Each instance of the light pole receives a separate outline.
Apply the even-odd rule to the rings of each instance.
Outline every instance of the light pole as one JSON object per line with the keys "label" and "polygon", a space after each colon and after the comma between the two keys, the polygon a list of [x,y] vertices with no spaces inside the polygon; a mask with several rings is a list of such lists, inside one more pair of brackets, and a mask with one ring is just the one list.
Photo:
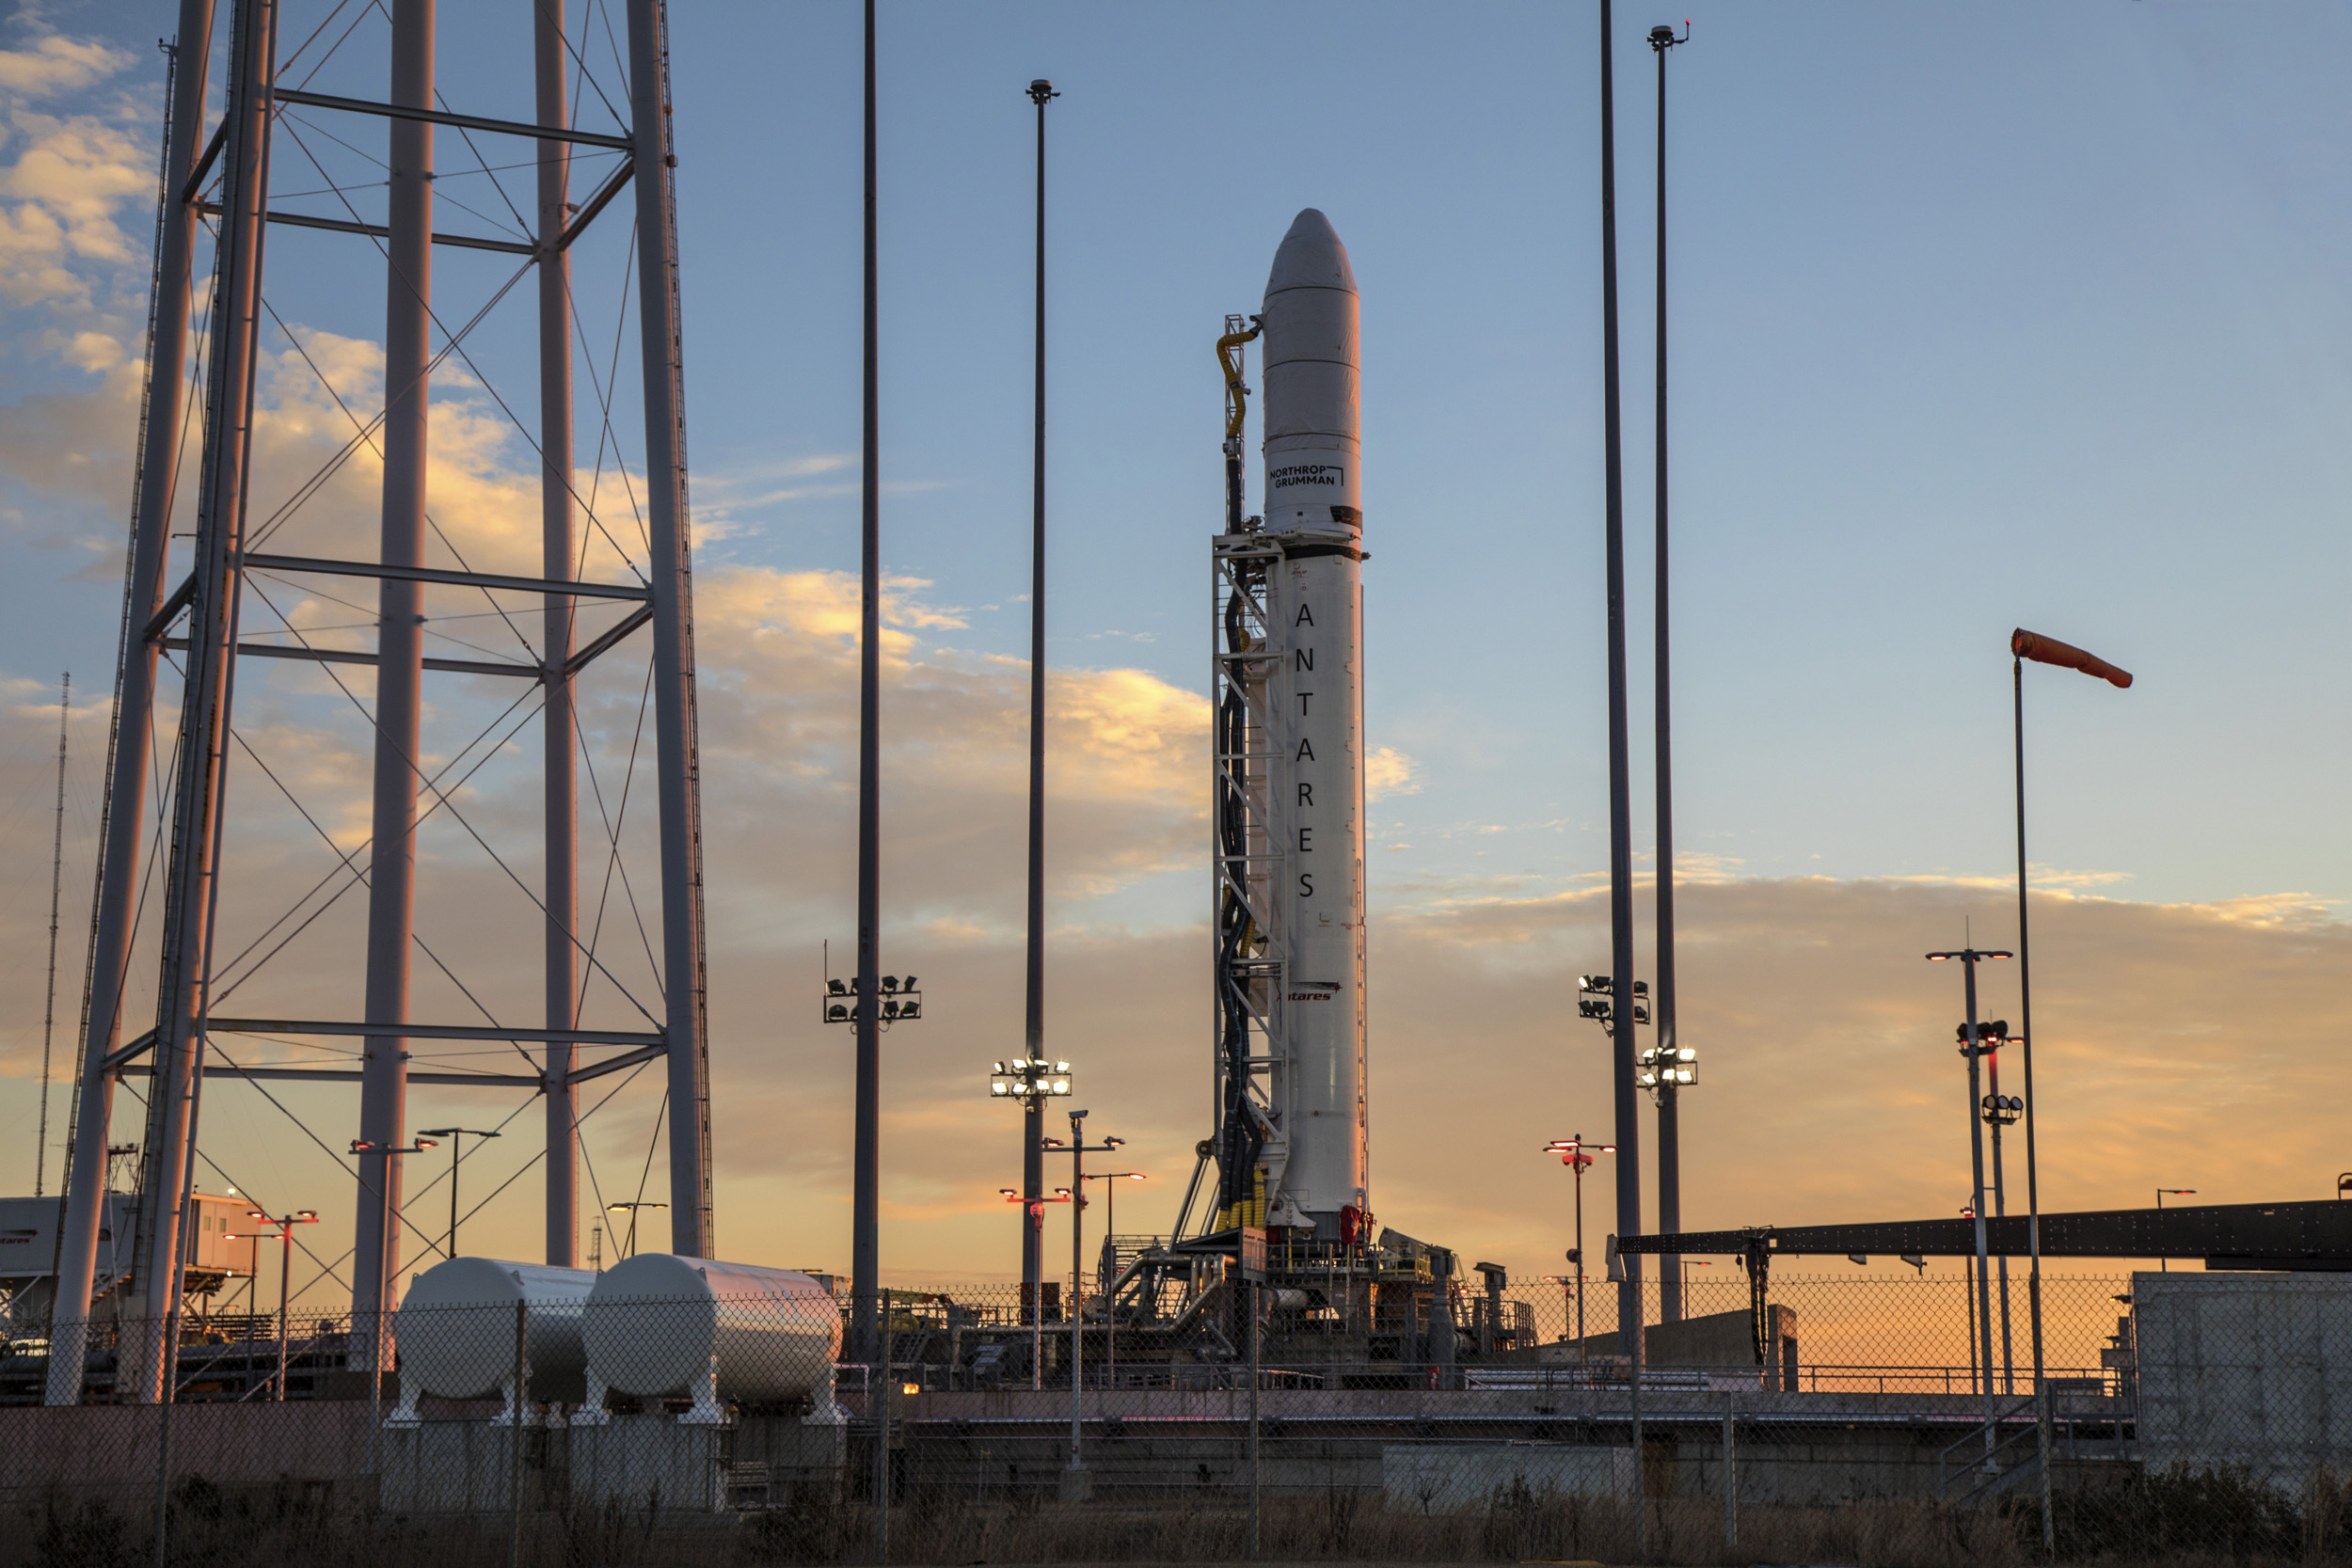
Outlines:
{"label": "light pole", "polygon": [[[434,1140],[420,1135],[405,1146],[390,1146],[367,1140],[353,1140],[349,1148],[354,1155],[376,1154],[379,1158],[376,1190],[379,1200],[379,1231],[389,1255],[390,1244],[392,1216],[390,1195],[392,1162],[407,1155],[425,1151],[437,1147]],[[371,1379],[371,1473],[380,1470],[374,1448],[380,1441],[380,1411],[383,1368],[387,1349],[384,1323],[388,1305],[379,1297],[369,1330],[369,1357]],[[355,1336],[359,1330],[356,1321],[352,1326]]]}
{"label": "light pole", "polygon": [[458,1168],[462,1156],[460,1152],[463,1136],[470,1135],[480,1138],[496,1138],[501,1135],[499,1132],[451,1127],[443,1129],[424,1130],[421,1135],[437,1139],[446,1137],[452,1140],[453,1156],[450,1229],[445,1248],[446,1256],[453,1259],[456,1255],[454,1250],[459,1220],[458,1185]]}
{"label": "light pole", "polygon": [[643,1201],[621,1201],[607,1204],[608,1212],[627,1212],[629,1216],[625,1256],[633,1257],[636,1243],[638,1212],[642,1210],[664,1210],[669,1206],[664,1202]]}
{"label": "light pole", "polygon": [[[1035,1235],[1041,1237],[1045,1203],[1073,1201],[1069,1188],[1057,1188],[1051,1196],[1041,1194],[1025,1195],[1014,1188],[1000,1188],[1000,1192],[1008,1202],[1021,1204],[1025,1210],[1025,1222]],[[1032,1388],[1040,1392],[1042,1388],[1042,1319],[1041,1282],[1032,1282],[1026,1305],[1028,1319],[1032,1331]],[[1056,1140],[1041,1140],[1040,1151]]]}
{"label": "light pole", "polygon": [[1968,1108],[1972,1158],[1972,1208],[1975,1225],[1978,1306],[1977,1336],[1980,1338],[1984,1415],[1985,1469],[1994,1469],[1994,1421],[1987,1218],[1985,1212],[1986,1176],[1984,1145],[1979,1112],[1980,1086],[1979,1056],[1988,1053],[1977,1022],[1977,963],[2014,957],[2008,951],[1978,950],[1971,947],[1925,955],[1929,961],[1963,961],[1966,1015],[1962,1051],[1968,1067]]}
{"label": "light pole", "polygon": [[[1979,1117],[1991,1130],[1992,1188],[1994,1217],[2006,1215],[2003,1148],[2005,1128],[2019,1120],[2025,1109],[2022,1098],[2000,1094],[1998,1050],[2011,1040],[2006,1021],[1997,1020],[1978,1026],[1979,1045],[1985,1063],[1988,1092],[1979,1101]],[[2014,1394],[2013,1348],[2008,1257],[2006,1251],[1995,1260],[2000,1304],[2001,1358],[2004,1394]],[[1958,1030],[1964,1050],[1966,1042],[1966,1024]]]}
{"label": "light pole", "polygon": [[[1146,1173],[1128,1172],[1087,1173],[1081,1180],[1104,1180],[1115,1183],[1106,1189],[1105,1239],[1110,1247],[1111,1262],[1116,1263],[1115,1196],[1117,1180],[1146,1180]],[[1116,1328],[1115,1305],[1111,1294],[1115,1279],[1104,1270],[1104,1291],[1106,1329],[1106,1360],[1105,1387],[1116,1389]]]}
{"label": "light pole", "polygon": [[1576,1310],[1580,1365],[1588,1361],[1584,1309],[1584,1254],[1582,1237],[1581,1176],[1594,1162],[1593,1153],[1584,1152],[1589,1148],[1596,1153],[1614,1154],[1617,1150],[1615,1145],[1586,1145],[1579,1132],[1567,1140],[1556,1140],[1546,1146],[1545,1152],[1558,1153],[1564,1164],[1572,1169],[1575,1185],[1575,1247],[1567,1253],[1567,1259],[1576,1268]]}
{"label": "light pole", "polygon": [[[1633,863],[1626,628],[1625,558],[1616,251],[1613,0],[1601,0],[1598,10],[1600,198],[1603,395],[1604,583],[1607,640],[1611,965],[1616,975],[1629,979],[1634,968]],[[1615,1185],[1616,1234],[1641,1234],[1638,1100],[1631,1032],[1612,1037],[1613,1101],[1615,1138],[1627,1158]],[[1618,1291],[1619,1332],[1629,1341],[1638,1341],[1642,1325],[1640,1254],[1623,1259],[1628,1289]],[[1629,1367],[1641,1366],[1641,1346],[1630,1343]],[[1636,1513],[1636,1556],[1642,1548],[1641,1515]]]}
{"label": "light pole", "polygon": [[1565,1321],[1577,1292],[1578,1281],[1574,1275],[1557,1275],[1542,1276],[1545,1282],[1559,1284],[1563,1287],[1564,1300],[1564,1323],[1563,1339],[1566,1338]]}
{"label": "light pole", "polygon": [[[1083,1226],[1084,1188],[1083,1155],[1088,1152],[1111,1152],[1124,1147],[1124,1139],[1107,1135],[1100,1144],[1089,1145],[1084,1141],[1084,1121],[1089,1112],[1083,1109],[1068,1112],[1072,1135],[1067,1149],[1073,1160],[1073,1289],[1067,1315],[1071,1338],[1071,1372],[1072,1404],[1069,1459],[1062,1484],[1064,1501],[1083,1500],[1089,1488],[1082,1454],[1081,1421],[1083,1373]],[[1047,1148],[1062,1148],[1058,1140],[1045,1140]]]}
{"label": "light pole", "polygon": [[[1038,1200],[1043,1183],[1042,1164],[1045,1141],[1041,1134],[1045,1101],[1073,1093],[1072,1065],[1067,1061],[1050,1061],[1038,1056],[1032,1044],[1029,1054],[992,1064],[990,1085],[991,1098],[1018,1102],[1024,1109],[1023,1202],[1023,1291],[1025,1308],[1033,1323],[1041,1323],[1041,1238],[1044,1212]],[[1041,1365],[1033,1357],[1034,1386],[1041,1389]],[[1033,1021],[1041,1032],[1041,1013],[1033,1012]]]}
{"label": "light pole", "polygon": [[[1036,155],[1033,525],[1025,951],[1025,1044],[1026,1058],[1041,1057],[1044,1027],[1044,822],[1046,691],[1045,603],[1046,592],[1046,251],[1045,247],[1046,153],[1046,104],[1057,95],[1049,80],[1039,78],[1025,90],[1037,110]],[[1023,1189],[1032,1196],[1042,1189],[1043,1105],[1040,1098],[1024,1100],[1023,1146]],[[1037,1227],[1025,1226],[1021,1250],[1023,1285],[1034,1307],[1042,1272],[1041,1237]]]}
{"label": "light pole", "polygon": [[[1657,59],[1656,263],[1655,313],[1656,347],[1654,442],[1655,446],[1654,698],[1657,821],[1656,882],[1658,1042],[1670,1063],[1677,1047],[1670,688],[1668,481],[1668,372],[1666,55],[1690,36],[1677,39],[1669,25],[1653,26],[1647,37]],[[1654,1087],[1659,1134],[1659,1227],[1661,1234],[1679,1233],[1678,1091],[1682,1081],[1670,1076]],[[1661,1258],[1661,1322],[1678,1322],[1684,1313],[1676,1256]]]}
{"label": "light pole", "polygon": [[2040,1263],[2039,1212],[2034,1102],[2026,826],[2022,664],[2026,659],[2074,669],[2123,689],[2131,687],[2133,675],[2080,649],[2017,627],[2011,635],[2019,932],[2021,1020],[2025,1041],[2022,1053],[2028,1192],[2029,1302],[2034,1379],[2038,1408],[2038,1446],[2041,1467],[2042,1539],[2045,1551],[2056,1550],[2051,1453],[2052,1421],[2049,1399],[2044,1388],[2044,1358]]}
{"label": "light pole", "polygon": [[[2172,1189],[2155,1188],[2155,1206],[2160,1213],[2163,1209],[2163,1198],[2167,1196],[2196,1196],[2197,1189]],[[2160,1273],[2169,1273],[2169,1259],[2160,1257]]]}
{"label": "light pole", "polygon": [[297,1224],[319,1223],[316,1212],[307,1210],[298,1211],[289,1215],[273,1218],[262,1210],[248,1211],[248,1217],[274,1227],[281,1244],[281,1279],[278,1366],[275,1383],[277,1402],[285,1401],[288,1362],[290,1267],[292,1227]]}

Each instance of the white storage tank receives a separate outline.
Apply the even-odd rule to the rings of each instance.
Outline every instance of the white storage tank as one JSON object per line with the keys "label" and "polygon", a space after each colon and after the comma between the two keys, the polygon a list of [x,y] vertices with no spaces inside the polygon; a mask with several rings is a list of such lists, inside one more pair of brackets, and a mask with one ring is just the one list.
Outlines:
{"label": "white storage tank", "polygon": [[723,1404],[771,1404],[811,1400],[829,1415],[833,1371],[841,1338],[840,1314],[829,1288],[803,1273],[649,1252],[626,1259],[598,1277],[586,1304],[581,1330],[592,1383],[638,1399],[692,1397],[697,1406],[688,1418],[713,1418]]}
{"label": "white storage tank", "polygon": [[417,1396],[424,1393],[450,1399],[477,1399],[507,1392],[515,1370],[516,1303],[524,1304],[527,1393],[533,1402],[580,1403],[586,1397],[586,1361],[581,1334],[583,1307],[598,1276],[587,1271],[475,1257],[461,1257],[444,1261],[414,1279],[396,1316],[396,1330],[402,1401],[395,1420],[414,1419]]}

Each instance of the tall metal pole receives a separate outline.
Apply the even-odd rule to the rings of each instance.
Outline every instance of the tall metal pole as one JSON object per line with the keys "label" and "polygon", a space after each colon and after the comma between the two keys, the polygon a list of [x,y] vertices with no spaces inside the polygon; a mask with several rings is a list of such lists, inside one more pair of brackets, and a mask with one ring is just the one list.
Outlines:
{"label": "tall metal pole", "polygon": [[880,596],[879,411],[875,2],[866,0],[865,10],[863,452],[859,814],[857,915],[858,931],[851,1330],[851,1359],[872,1361],[875,1343],[875,1294],[878,1279],[880,1059],[877,974],[879,966],[879,600]]}
{"label": "tall metal pole", "polygon": [[[2013,1344],[2010,1307],[2010,1285],[2007,1252],[1995,1259],[1999,1293],[1999,1318],[2001,1339],[2001,1361],[2004,1395],[2014,1395]],[[2006,1215],[2003,1161],[2003,1123],[1997,1117],[1980,1111],[1979,1117],[1991,1128],[1991,1185],[1994,1215]],[[1997,1050],[1986,1053],[1986,1092],[1997,1111],[2000,1097]]]}
{"label": "tall metal pole", "polygon": [[[395,1027],[407,1022],[417,859],[415,838],[421,703],[421,583],[388,577],[380,581],[365,1020],[387,1030],[366,1037],[361,1070],[360,1139],[373,1147],[360,1158],[375,1164],[381,1202],[359,1196],[353,1275],[356,1366],[373,1370],[388,1353],[381,1332],[398,1278],[401,1248],[390,1219],[401,1212],[401,1166],[382,1151],[405,1142],[406,1041]],[[430,342],[433,125],[420,119],[389,120],[389,180],[380,561],[389,567],[424,565]],[[392,0],[390,105],[434,111],[436,0]]]}
{"label": "tall metal pole", "polygon": [[[1043,1011],[1044,885],[1043,855],[1046,658],[1045,635],[1046,465],[1045,106],[1057,94],[1047,80],[1037,79],[1025,89],[1037,112],[1036,238],[1033,502],[1033,536],[1025,999],[1025,1050],[1031,1062],[1042,1057]],[[1039,1313],[1041,1258],[1044,1111],[1041,1096],[1025,1096],[1023,1129],[1022,1281],[1027,1311]]]}
{"label": "tall metal pole", "polygon": [[191,268],[199,212],[181,197],[202,148],[214,19],[213,0],[182,0],[173,56],[171,114],[167,129],[146,388],[118,673],[82,1057],[59,1240],[46,1402],[78,1403],[85,1364],[87,1318],[105,1196],[106,1145],[116,1078],[99,1066],[120,1043],[124,994],[141,883],[141,854],[159,646],[142,635],[165,598],[164,576],[176,485],[191,310]]}
{"label": "tall metal pole", "polygon": [[47,975],[40,1106],[35,1148],[36,1164],[35,1196],[44,1193],[54,1032],[57,945],[62,880],[62,837],[65,813],[69,728],[71,709],[71,672],[62,675],[59,712],[56,804],[53,825],[53,868],[51,906],[48,931]]}
{"label": "tall metal pole", "polygon": [[289,1323],[292,1221],[281,1220],[278,1225],[281,1242],[281,1282],[276,1386],[276,1402],[283,1402],[286,1398],[286,1386],[289,1354]]}
{"label": "tall metal pole", "polygon": [[1073,1473],[1084,1471],[1081,1425],[1083,1371],[1083,1210],[1086,1205],[1083,1166],[1085,1110],[1071,1112],[1073,1171],[1073,1183],[1071,1192],[1073,1275],[1067,1313],[1071,1347],[1070,1361],[1072,1392],[1070,1447],[1067,1469]]}
{"label": "tall metal pole", "polygon": [[2012,678],[2018,895],[2018,950],[2022,1040],[2020,1045],[2024,1088],[2028,1211],[2028,1309],[2033,1386],[2036,1399],[2042,1535],[2045,1550],[2055,1550],[2055,1534],[2052,1464],[2052,1413],[2045,1381],[2035,1131],[2037,1118],[2034,1100],[2027,888],[2022,689],[2022,657],[2012,655]]}
{"label": "tall metal pole", "polygon": [[1584,1308],[1585,1282],[1581,1196],[1581,1161],[1571,1161],[1574,1171],[1577,1252],[1576,1266],[1577,1278],[1576,1296],[1580,1364],[1588,1363],[1589,1355]]}
{"label": "tall metal pole", "polygon": [[653,636],[652,657],[660,806],[663,962],[673,1253],[693,1257],[712,1256],[715,1218],[711,1182],[706,974],[689,521],[671,107],[665,7],[661,0],[628,0],[630,84],[639,251],[639,293]]}
{"label": "tall metal pole", "polygon": [[[1615,1142],[1619,1150],[1616,1227],[1620,1235],[1642,1233],[1633,980],[1634,972],[1630,800],[1629,755],[1617,288],[1611,0],[1600,0],[1600,55],[1602,287],[1604,384],[1605,513],[1610,763],[1612,957],[1621,1017],[1613,1033]],[[1633,1367],[1640,1366],[1641,1270],[1638,1253],[1621,1259],[1626,1282],[1618,1294],[1619,1330]]]}
{"label": "tall metal pole", "polygon": [[[1678,1086],[1665,1072],[1677,1048],[1669,608],[1667,219],[1666,56],[1677,40],[1669,27],[1653,28],[1649,39],[1657,58],[1658,96],[1656,166],[1655,576],[1655,703],[1657,826],[1657,950],[1655,959],[1655,1038],[1661,1068],[1656,1094],[1659,1145],[1658,1224],[1661,1234],[1680,1233]],[[1661,1260],[1661,1321],[1677,1323],[1683,1315],[1683,1287],[1678,1255],[1667,1254]]]}
{"label": "tall metal pole", "polygon": [[1972,950],[1962,954],[1965,977],[1969,1103],[1977,1278],[1977,1327],[1984,1418],[1985,1465],[1992,1466],[1994,1444],[1989,1253],[1984,1148],[1979,1109],[1980,1100],[1976,973],[1977,953]]}
{"label": "tall metal pole", "polygon": [[[578,1026],[578,850],[577,735],[573,678],[565,670],[574,646],[574,598],[550,594],[544,598],[543,822],[546,872],[545,1020],[550,1031]],[[548,137],[537,141],[537,202],[541,475],[544,577],[560,581],[580,577],[571,484],[574,422],[568,249],[557,246],[567,220],[569,143]],[[574,1267],[578,1251],[578,1088],[570,1080],[574,1047],[559,1040],[546,1046],[545,1259],[549,1266]],[[534,0],[533,43],[537,120],[541,126],[564,127],[569,121],[566,67],[566,0]]]}
{"label": "tall metal pole", "polygon": [[275,0],[243,0],[230,55],[238,78],[227,118],[229,175],[216,281],[205,444],[188,626],[187,675],[181,709],[170,859],[166,879],[152,1085],[149,1104],[136,1277],[150,1303],[142,1342],[125,1345],[126,1363],[118,1374],[118,1399],[158,1400],[171,1388],[170,1354],[175,1338],[212,963],[211,943],[226,792],[242,578],[236,563],[242,551],[259,325],[276,18]]}

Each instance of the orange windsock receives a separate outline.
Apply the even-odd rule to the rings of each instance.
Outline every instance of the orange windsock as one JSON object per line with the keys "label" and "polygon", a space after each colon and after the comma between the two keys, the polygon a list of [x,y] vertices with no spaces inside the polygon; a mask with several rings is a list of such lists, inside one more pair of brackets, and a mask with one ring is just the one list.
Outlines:
{"label": "orange windsock", "polygon": [[2134,683],[2132,674],[2083,650],[2049,637],[2020,628],[2013,630],[2010,642],[2012,654],[2018,657],[2073,669],[2107,681],[2119,689],[2127,689]]}

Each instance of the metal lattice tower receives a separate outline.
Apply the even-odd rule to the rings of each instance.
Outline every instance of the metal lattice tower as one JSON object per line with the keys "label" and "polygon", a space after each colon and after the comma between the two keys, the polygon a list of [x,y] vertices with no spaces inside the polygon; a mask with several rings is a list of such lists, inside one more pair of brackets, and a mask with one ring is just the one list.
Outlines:
{"label": "metal lattice tower", "polygon": [[[79,1402],[94,1296],[111,1292],[126,1325],[117,1399],[156,1401],[167,1390],[206,1079],[359,1084],[357,1139],[380,1151],[406,1142],[410,1084],[496,1086],[545,1095],[548,1263],[577,1263],[580,1088],[618,1070],[665,1064],[673,1251],[708,1257],[712,1222],[694,671],[666,17],[663,0],[609,0],[626,18],[626,95],[580,91],[589,66],[566,30],[565,0],[533,0],[534,122],[462,113],[435,90],[436,0],[389,0],[389,92],[380,100],[330,96],[281,82],[280,0],[232,0],[218,129],[206,135],[214,0],[182,0],[164,160],[151,340],[82,1060],[50,1359],[49,1403]],[[254,1019],[215,1009],[262,960],[215,949],[232,756],[253,752],[232,721],[239,665],[256,656],[373,669],[372,838],[336,872],[368,892],[364,997],[342,1016]],[[542,699],[545,889],[517,885],[544,911],[545,1010],[532,1024],[411,1017],[411,958],[426,948],[416,932],[420,823],[458,815],[452,768],[428,765],[420,728],[430,682],[450,675],[510,679]],[[385,260],[385,410],[343,449],[382,453],[380,548],[372,560],[294,556],[262,548],[295,500],[250,523],[258,356],[270,326],[294,336],[263,294],[265,238],[280,224],[339,232]],[[580,921],[578,676],[644,632],[658,812],[660,992],[637,1030],[581,1029],[582,968],[609,975]],[[474,572],[428,512],[429,380],[465,338],[534,269],[538,285],[539,454],[544,568],[538,578]],[[638,580],[588,580],[583,524],[612,539],[575,484],[573,245],[627,190],[636,198],[634,268],[644,426],[642,552],[612,545]],[[301,128],[331,121],[340,146],[384,135],[389,200],[387,224],[272,209],[272,153],[284,137],[315,165]],[[400,1163],[375,1151],[360,1156],[355,1182],[354,1367],[389,1365],[383,1324],[402,1262]],[[374,651],[280,642],[244,640],[249,583],[287,579],[374,587]],[[475,137],[535,159],[535,187],[511,238],[437,230],[436,137],[458,141],[489,176]],[[125,1076],[149,1079],[137,1256],[99,1277],[113,1097]],[[428,594],[478,592],[530,654],[505,660],[426,657]],[[239,1066],[212,1041],[254,1033],[363,1042],[358,1071]],[[433,294],[434,254],[448,246],[512,255],[517,273],[469,321]],[[411,1047],[512,1041],[531,1071],[412,1071]],[[148,804],[160,661],[176,653],[183,684],[163,801]],[[192,547],[172,547],[179,432],[193,414],[202,424]],[[142,909],[158,912],[155,1026],[126,1032]],[[203,374],[193,388],[187,366],[201,235],[213,254]],[[607,155],[600,183],[575,201],[570,164],[583,150]],[[169,823],[160,876],[150,876],[150,811]],[[590,638],[577,622],[598,605],[623,611]],[[438,539],[459,568],[427,563]]]}

